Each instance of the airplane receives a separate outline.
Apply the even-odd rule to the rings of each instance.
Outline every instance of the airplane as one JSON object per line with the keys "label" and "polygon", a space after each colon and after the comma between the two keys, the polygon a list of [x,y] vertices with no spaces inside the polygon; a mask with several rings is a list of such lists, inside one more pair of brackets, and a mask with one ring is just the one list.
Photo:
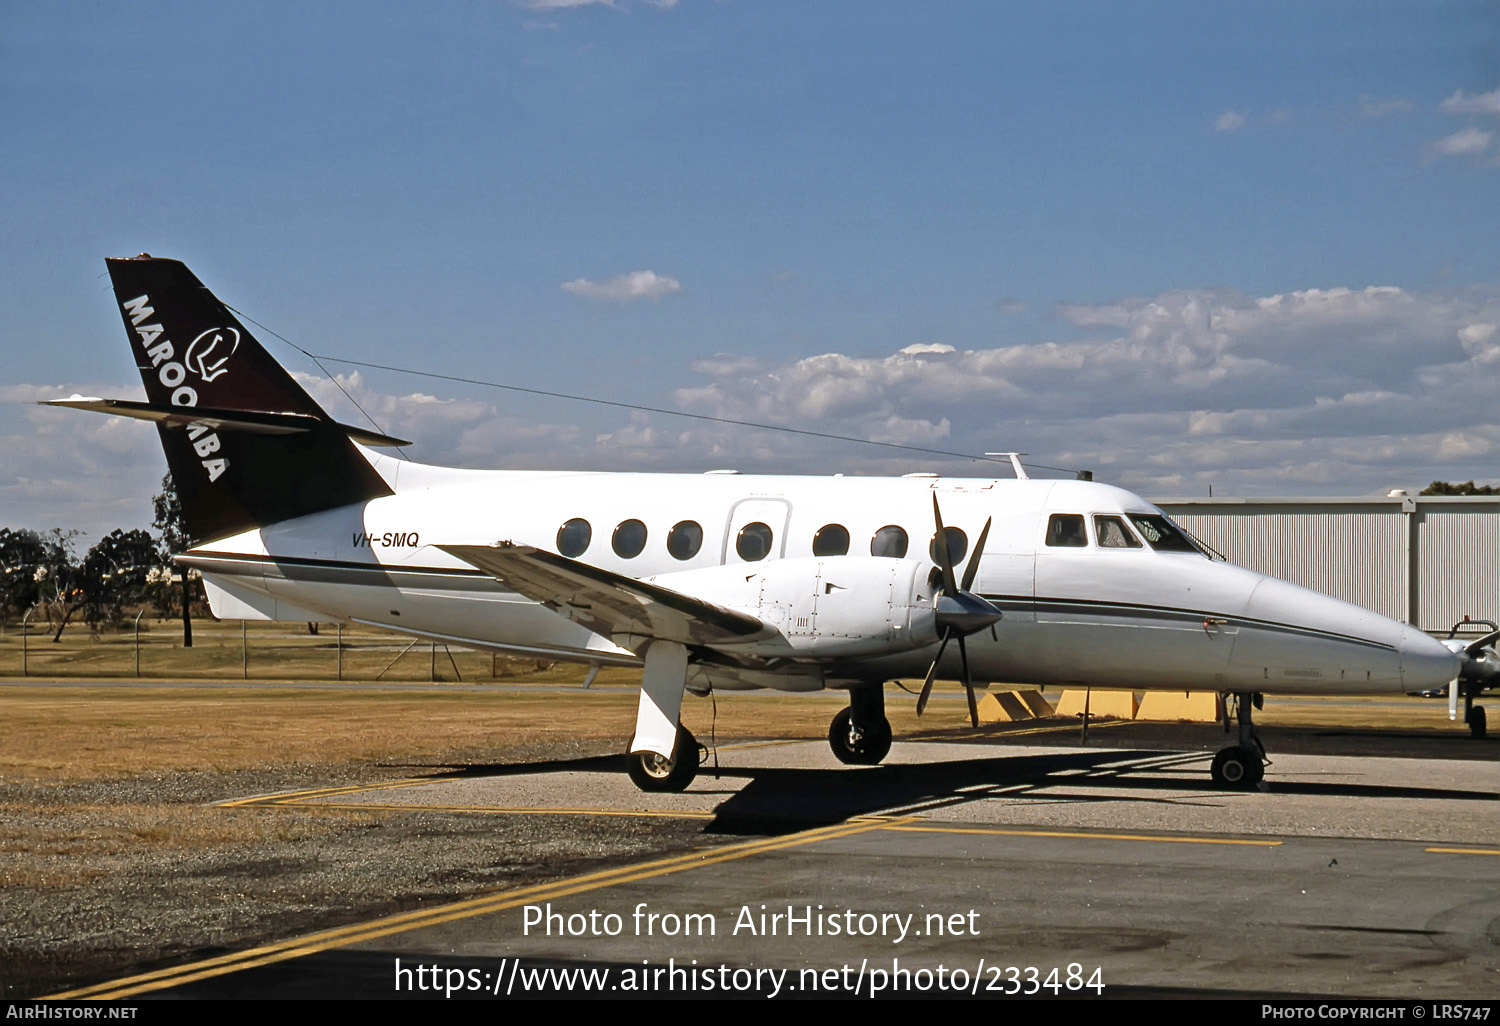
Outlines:
{"label": "airplane", "polygon": [[629,777],[644,791],[680,791],[692,783],[705,750],[678,720],[684,695],[762,688],[799,692],[844,689],[850,701],[829,726],[830,749],[844,764],[878,765],[893,743],[883,699],[887,681],[925,677],[916,708],[925,710],[936,677],[963,682],[976,727],[975,690],[992,682],[1087,688],[1218,692],[1238,725],[1238,741],[1215,754],[1210,776],[1221,788],[1256,788],[1268,761],[1252,716],[1266,695],[1396,695],[1459,681],[1481,734],[1484,713],[1471,699],[1500,676],[1495,636],[1447,646],[1417,629],[1327,596],[1215,559],[1153,504],[1123,489],[1092,481],[1030,479],[1015,459],[1016,480],[912,475],[898,478],[472,470],[425,466],[376,451],[409,442],[334,421],[183,263],[144,255],[105,261],[147,397],[146,402],[74,396],[51,404],[154,421],[194,544],[175,561],[200,573],[218,617],[364,624],[481,650],[590,664],[642,668],[637,719],[628,754]]}

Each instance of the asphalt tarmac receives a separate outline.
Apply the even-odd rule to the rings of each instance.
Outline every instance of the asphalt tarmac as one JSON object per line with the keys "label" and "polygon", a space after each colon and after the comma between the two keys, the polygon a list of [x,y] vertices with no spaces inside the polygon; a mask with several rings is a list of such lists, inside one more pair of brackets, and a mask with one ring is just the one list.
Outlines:
{"label": "asphalt tarmac", "polygon": [[1500,994],[1500,745],[1455,734],[1281,729],[1262,790],[1217,791],[1206,773],[1212,751],[1173,749],[1185,736],[1212,743],[1214,728],[1128,724],[1095,730],[1085,746],[1074,728],[1055,726],[972,740],[898,742],[884,767],[841,767],[822,742],[770,742],[722,748],[683,795],[643,795],[623,775],[618,757],[551,761],[382,783],[243,797],[230,804],[384,809],[422,807],[496,817],[549,817],[586,824],[603,815],[702,821],[703,845],[684,855],[638,859],[545,884],[508,889],[86,988],[75,997],[473,998],[796,997],[1340,997],[1494,1001]]}

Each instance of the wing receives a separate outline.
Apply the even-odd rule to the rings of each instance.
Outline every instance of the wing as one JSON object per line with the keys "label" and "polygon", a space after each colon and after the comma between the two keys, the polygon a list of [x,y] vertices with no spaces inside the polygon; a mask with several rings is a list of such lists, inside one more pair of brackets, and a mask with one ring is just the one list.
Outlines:
{"label": "wing", "polygon": [[777,630],[756,617],[707,602],[667,588],[633,579],[531,546],[502,542],[492,546],[470,545],[441,545],[437,547],[489,574],[518,593],[540,603],[606,637],[618,640],[620,634],[704,646],[746,642],[777,636]]}

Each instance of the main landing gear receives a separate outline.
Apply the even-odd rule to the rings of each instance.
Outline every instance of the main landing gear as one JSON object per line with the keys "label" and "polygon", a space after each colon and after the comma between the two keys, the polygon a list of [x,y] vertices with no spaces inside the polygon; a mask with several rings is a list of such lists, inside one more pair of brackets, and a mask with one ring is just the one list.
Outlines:
{"label": "main landing gear", "polygon": [[1458,686],[1464,701],[1463,721],[1469,726],[1472,738],[1485,738],[1487,733],[1487,720],[1485,708],[1474,704],[1474,699],[1482,690],[1481,685],[1460,680],[1449,687]]}
{"label": "main landing gear", "polygon": [[1226,734],[1230,729],[1230,702],[1235,706],[1239,732],[1239,744],[1218,751],[1210,768],[1214,784],[1227,789],[1254,790],[1263,778],[1266,761],[1265,752],[1253,723],[1253,708],[1263,707],[1263,697],[1260,693],[1239,692],[1224,696],[1224,725]]}
{"label": "main landing gear", "polygon": [[690,731],[679,723],[672,758],[664,758],[652,752],[627,753],[628,774],[639,789],[649,792],[681,792],[694,780],[705,751]]}
{"label": "main landing gear", "polygon": [[858,685],[850,688],[850,705],[835,716],[829,728],[829,744],[835,756],[843,763],[854,765],[878,765],[889,752],[892,741],[892,731],[884,711],[884,682],[875,684]]}

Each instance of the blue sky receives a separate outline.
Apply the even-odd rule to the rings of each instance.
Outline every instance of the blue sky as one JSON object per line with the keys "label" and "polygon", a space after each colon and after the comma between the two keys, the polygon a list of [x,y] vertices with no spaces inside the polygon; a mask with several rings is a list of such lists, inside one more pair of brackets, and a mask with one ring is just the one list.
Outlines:
{"label": "blue sky", "polygon": [[[311,351],[663,407],[967,452],[1014,449],[1151,494],[1370,494],[1440,478],[1495,480],[1500,322],[1500,11],[1482,3],[1100,4],[710,2],[492,3],[8,4],[0,10],[0,297],[8,311],[0,396],[0,521],[100,531],[144,523],[163,466],[151,428],[26,405],[51,394],[140,394],[101,259],[143,251],[184,259],[223,299]],[[327,363],[387,430],[417,439],[413,458],[477,466],[984,473],[984,465],[501,393]],[[344,402],[327,382],[309,379],[316,394]]]}

